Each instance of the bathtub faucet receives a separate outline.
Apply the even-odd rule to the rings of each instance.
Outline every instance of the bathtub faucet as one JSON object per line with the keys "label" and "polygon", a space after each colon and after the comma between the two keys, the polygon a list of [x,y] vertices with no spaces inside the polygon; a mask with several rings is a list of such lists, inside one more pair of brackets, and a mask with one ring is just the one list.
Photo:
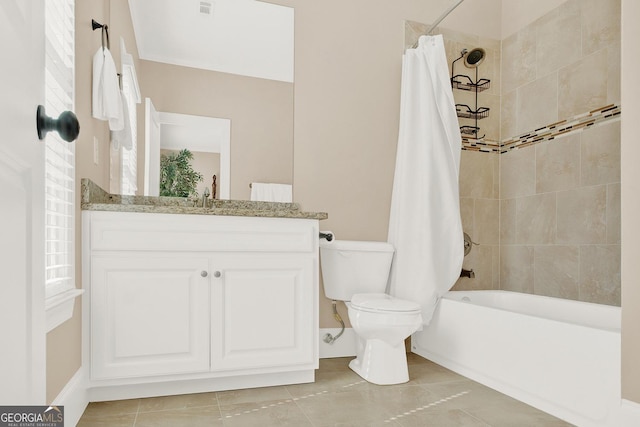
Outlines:
{"label": "bathtub faucet", "polygon": [[475,271],[474,273],[473,269],[467,270],[463,268],[461,271],[460,276],[461,277],[475,278]]}

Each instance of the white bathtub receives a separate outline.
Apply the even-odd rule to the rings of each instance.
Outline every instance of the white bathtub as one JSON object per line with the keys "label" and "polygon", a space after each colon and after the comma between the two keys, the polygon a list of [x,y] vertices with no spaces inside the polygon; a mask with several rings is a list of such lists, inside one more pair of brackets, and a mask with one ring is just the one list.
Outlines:
{"label": "white bathtub", "polygon": [[448,293],[440,302],[430,325],[412,337],[412,351],[447,368],[578,426],[619,426],[620,393],[620,308],[603,305],[503,291],[457,291]]}

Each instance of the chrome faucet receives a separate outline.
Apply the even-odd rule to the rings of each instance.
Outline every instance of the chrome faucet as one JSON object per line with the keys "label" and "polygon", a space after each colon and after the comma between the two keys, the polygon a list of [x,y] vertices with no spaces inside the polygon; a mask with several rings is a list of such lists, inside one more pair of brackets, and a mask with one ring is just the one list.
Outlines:
{"label": "chrome faucet", "polygon": [[210,194],[210,191],[208,187],[205,187],[202,198],[202,207],[206,209],[207,207],[208,209],[208,198]]}

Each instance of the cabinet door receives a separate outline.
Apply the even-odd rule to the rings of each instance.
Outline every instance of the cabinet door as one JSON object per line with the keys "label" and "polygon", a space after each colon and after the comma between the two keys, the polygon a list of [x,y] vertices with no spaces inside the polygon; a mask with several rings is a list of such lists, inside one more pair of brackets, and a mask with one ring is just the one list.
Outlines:
{"label": "cabinet door", "polygon": [[188,257],[182,254],[133,253],[105,256],[93,255],[91,262],[91,339],[92,377],[96,379],[117,378],[209,371],[209,292],[208,259]]}
{"label": "cabinet door", "polygon": [[317,300],[316,261],[311,254],[236,254],[217,254],[212,261],[213,275],[211,279],[212,299],[212,313],[211,368],[218,371],[255,368],[259,374],[259,368],[271,368],[285,365],[308,364],[315,363]]}

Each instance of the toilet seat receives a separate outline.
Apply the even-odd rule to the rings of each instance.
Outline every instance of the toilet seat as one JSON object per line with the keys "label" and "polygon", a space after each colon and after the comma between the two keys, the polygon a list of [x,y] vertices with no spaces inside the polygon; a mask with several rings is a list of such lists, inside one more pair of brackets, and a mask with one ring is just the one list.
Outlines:
{"label": "toilet seat", "polygon": [[353,309],[365,312],[376,313],[412,314],[416,314],[421,312],[421,308],[419,304],[415,302],[396,298],[387,294],[379,293],[365,293],[361,294],[356,294],[352,296],[350,304]]}

